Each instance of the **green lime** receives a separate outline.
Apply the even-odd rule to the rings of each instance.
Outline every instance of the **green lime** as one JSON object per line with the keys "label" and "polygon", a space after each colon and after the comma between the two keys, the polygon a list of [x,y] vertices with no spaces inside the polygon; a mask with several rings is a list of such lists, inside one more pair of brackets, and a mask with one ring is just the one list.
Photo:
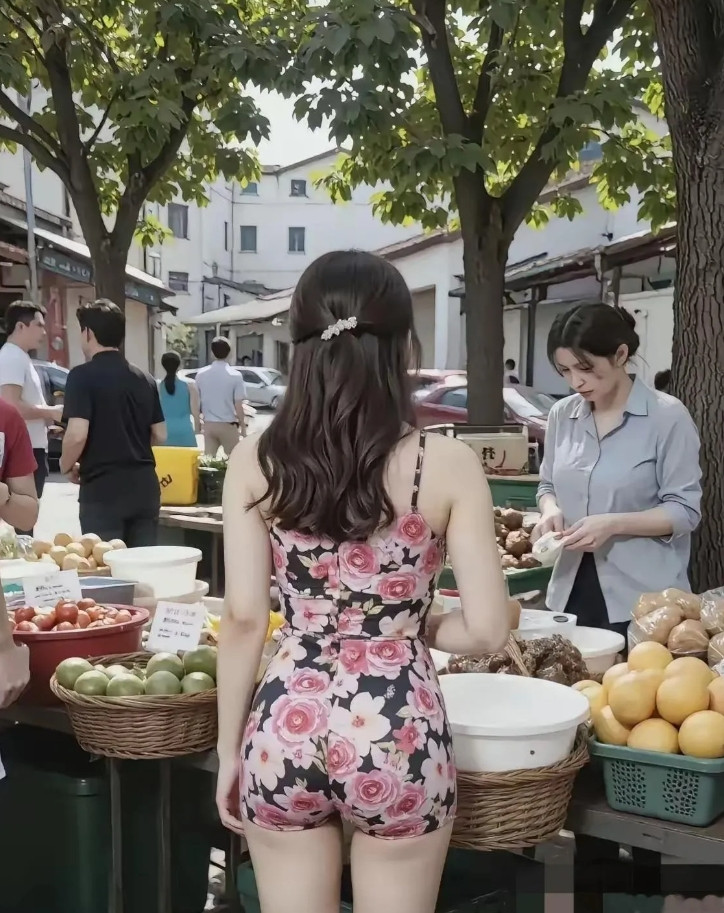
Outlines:
{"label": "green lime", "polygon": [[180,681],[184,674],[184,664],[178,655],[170,653],[157,653],[152,656],[146,667],[146,676],[149,677],[159,671],[165,671],[173,673]]}
{"label": "green lime", "polygon": [[106,694],[113,697],[128,696],[136,696],[144,694],[144,684],[138,677],[127,671],[123,671],[125,673],[116,675],[112,678],[108,684]]}
{"label": "green lime", "polygon": [[56,677],[59,684],[66,689],[73,689],[78,678],[83,674],[93,670],[93,666],[85,659],[76,657],[72,657],[64,660],[56,667]]}
{"label": "green lime", "polygon": [[154,673],[146,679],[146,695],[175,695],[181,693],[181,683],[177,677],[171,672],[162,670]]}
{"label": "green lime", "polygon": [[181,689],[184,694],[192,694],[199,693],[211,690],[216,687],[214,679],[209,675],[203,672],[192,672],[184,677],[181,683]]}
{"label": "green lime", "polygon": [[215,680],[217,667],[217,648],[205,644],[185,653],[183,659],[183,664],[186,674],[198,672],[204,673]]}
{"label": "green lime", "polygon": [[78,677],[74,685],[74,689],[77,693],[90,696],[100,696],[105,695],[110,683],[105,673],[94,670],[85,672]]}

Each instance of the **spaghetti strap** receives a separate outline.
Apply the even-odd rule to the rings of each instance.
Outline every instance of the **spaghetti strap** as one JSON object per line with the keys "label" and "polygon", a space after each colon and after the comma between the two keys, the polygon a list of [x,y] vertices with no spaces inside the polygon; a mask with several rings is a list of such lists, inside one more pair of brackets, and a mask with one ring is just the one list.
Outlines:
{"label": "spaghetti strap", "polygon": [[421,430],[419,436],[419,445],[412,492],[411,507],[413,512],[417,512],[418,508],[418,499],[422,472],[425,452],[426,438],[426,430]]}

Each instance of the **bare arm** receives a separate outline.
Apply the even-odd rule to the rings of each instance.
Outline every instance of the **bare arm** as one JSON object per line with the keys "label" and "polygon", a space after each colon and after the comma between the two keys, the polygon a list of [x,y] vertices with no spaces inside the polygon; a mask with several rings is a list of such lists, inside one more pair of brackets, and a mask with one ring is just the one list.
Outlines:
{"label": "bare arm", "polygon": [[449,461],[453,487],[450,517],[447,530],[447,545],[461,599],[462,609],[434,617],[428,626],[428,637],[431,646],[446,652],[477,654],[498,652],[504,648],[510,632],[507,593],[495,536],[492,499],[483,468],[477,456],[467,445],[459,443],[453,459]]}
{"label": "bare arm", "polygon": [[198,388],[194,382],[189,381],[188,383],[190,399],[190,406],[195,434],[201,434],[201,421],[200,398]]}
{"label": "bare arm", "polygon": [[66,474],[72,471],[82,454],[87,441],[89,430],[89,421],[82,418],[69,418],[63,441],[60,463],[61,473]]}
{"label": "bare arm", "polygon": [[0,389],[0,394],[3,399],[15,406],[21,415],[25,420],[56,421],[60,421],[63,410],[63,406],[41,406],[28,404],[22,398],[22,387],[14,384],[4,384]]}
{"label": "bare arm", "polygon": [[8,479],[7,485],[0,484],[0,503],[7,491],[7,498],[0,508],[0,518],[15,528],[22,530],[32,530],[38,518],[39,510],[39,501],[37,495],[34,478],[32,475]]}
{"label": "bare arm", "polygon": [[236,399],[234,402],[235,411],[239,425],[240,433],[242,437],[246,437],[247,432],[246,423],[246,416],[244,410],[244,401],[240,399]]}
{"label": "bare arm", "polygon": [[15,701],[20,695],[29,681],[29,651],[25,645],[15,645],[12,635],[12,625],[7,615],[7,609],[2,587],[0,587],[0,709],[7,707]]}
{"label": "bare arm", "polygon": [[239,824],[234,811],[233,794],[236,789],[241,741],[254,689],[267,631],[270,607],[271,551],[267,526],[259,510],[245,507],[253,498],[250,481],[259,475],[256,453],[256,439],[248,439],[235,448],[230,458],[224,487],[223,502],[226,581],[225,609],[219,637],[218,701],[219,732],[218,739],[219,773],[217,803],[224,825],[236,830]]}
{"label": "bare arm", "polygon": [[165,422],[161,422],[151,426],[151,442],[153,446],[161,446],[167,441],[167,427]]}

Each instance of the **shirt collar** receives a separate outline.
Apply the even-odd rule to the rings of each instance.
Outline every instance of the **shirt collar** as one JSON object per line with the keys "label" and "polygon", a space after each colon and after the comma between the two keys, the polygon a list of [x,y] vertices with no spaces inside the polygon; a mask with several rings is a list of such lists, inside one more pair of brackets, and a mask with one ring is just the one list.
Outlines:
{"label": "shirt collar", "polygon": [[[633,378],[633,384],[623,412],[630,415],[644,416],[648,415],[648,411],[650,392],[648,388],[637,374]],[[571,417],[576,419],[582,417],[590,416],[592,412],[591,404],[580,396],[579,401],[575,404],[571,412]]]}

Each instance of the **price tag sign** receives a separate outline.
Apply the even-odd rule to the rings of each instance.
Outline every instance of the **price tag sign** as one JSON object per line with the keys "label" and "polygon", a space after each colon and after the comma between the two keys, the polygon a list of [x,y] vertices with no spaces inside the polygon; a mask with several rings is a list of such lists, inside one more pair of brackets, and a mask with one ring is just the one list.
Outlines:
{"label": "price tag sign", "polygon": [[194,604],[184,604],[158,601],[146,648],[151,652],[166,652],[175,653],[193,649],[198,646],[207,610],[202,603]]}
{"label": "price tag sign", "polygon": [[60,571],[50,576],[34,579],[30,578],[23,581],[25,604],[38,608],[55,606],[58,602],[64,600],[77,603],[82,597],[81,585],[77,571]]}

